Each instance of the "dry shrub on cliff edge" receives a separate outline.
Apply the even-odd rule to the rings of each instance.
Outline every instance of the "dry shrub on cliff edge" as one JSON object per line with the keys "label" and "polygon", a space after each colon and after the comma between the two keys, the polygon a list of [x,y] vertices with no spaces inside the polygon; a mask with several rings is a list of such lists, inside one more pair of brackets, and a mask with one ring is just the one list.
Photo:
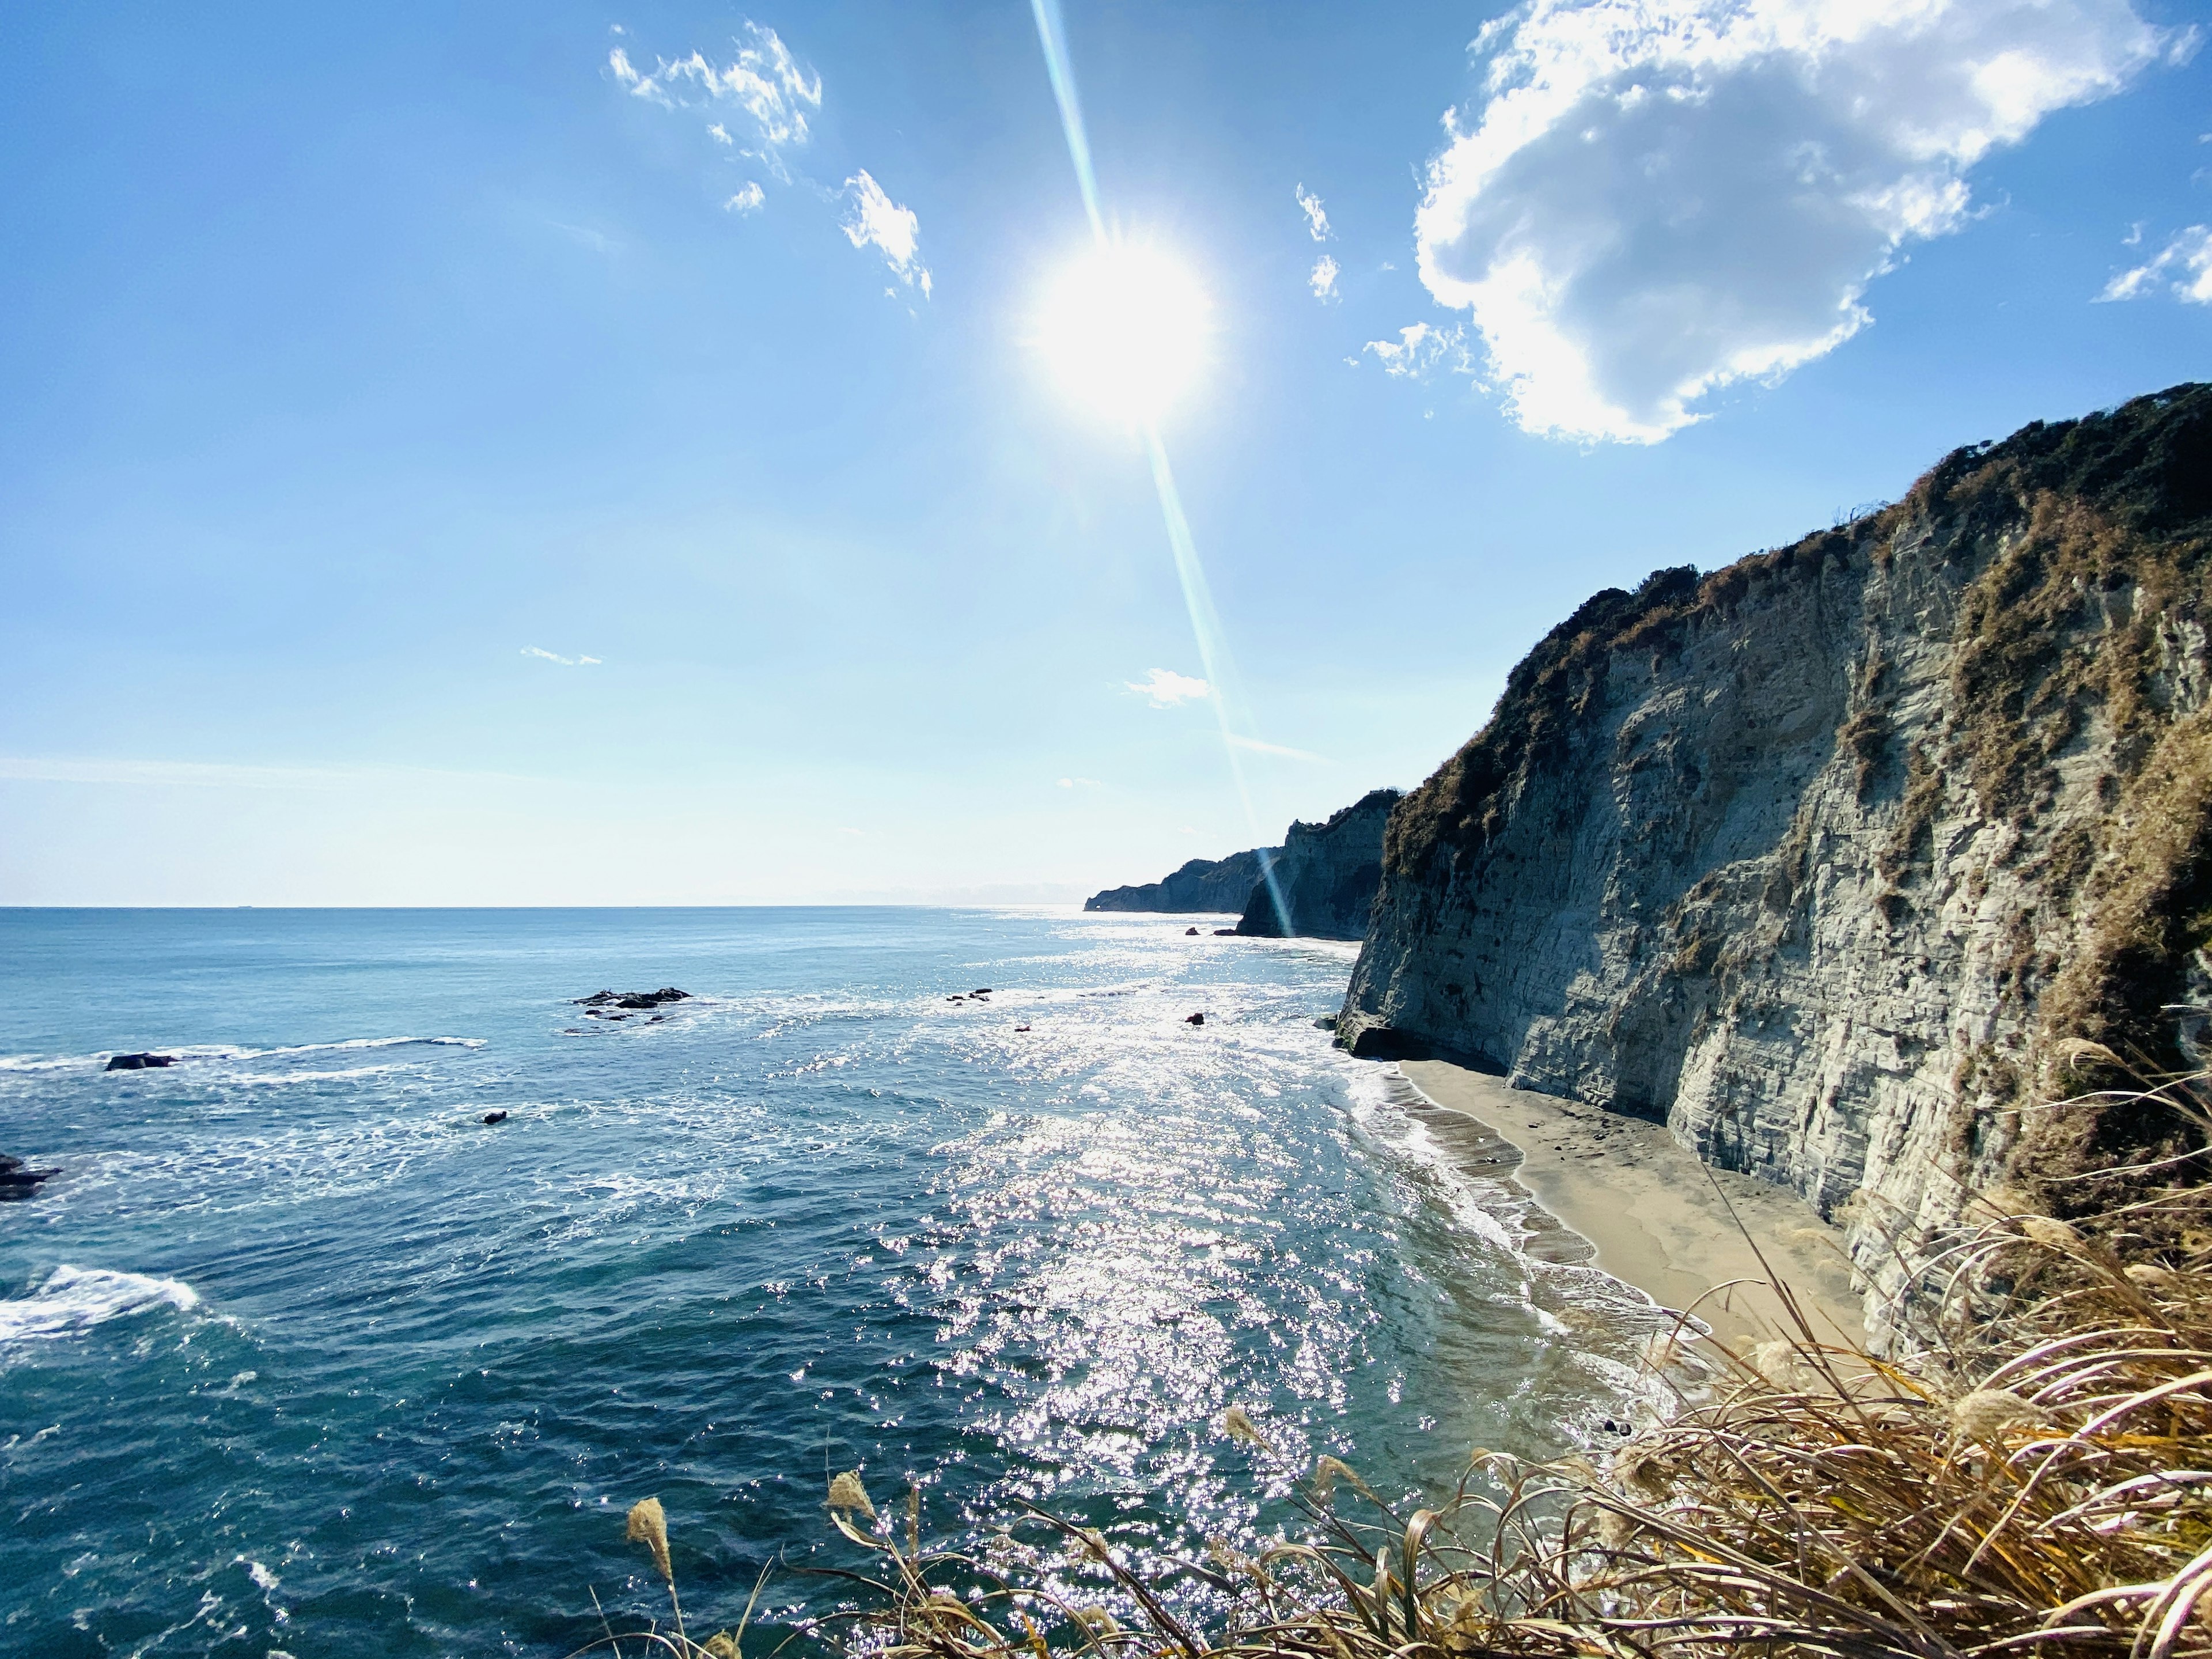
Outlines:
{"label": "dry shrub on cliff edge", "polygon": [[[912,1507],[902,1541],[893,1522],[858,1526],[851,1492],[832,1491],[834,1523],[874,1565],[848,1576],[858,1600],[836,1623],[852,1650],[900,1659],[1042,1659],[1054,1651],[1115,1659],[1719,1659],[1752,1650],[1865,1659],[1965,1659],[2062,1652],[2143,1659],[2212,1656],[2212,1205],[2203,1187],[2175,1183],[2079,1226],[2033,1211],[2027,1194],[1996,1191],[1917,1262],[1926,1294],[1913,1358],[1888,1360],[1799,1337],[1725,1355],[1729,1377],[1630,1441],[1601,1468],[1577,1456],[1540,1466],[1483,1452],[1449,1502],[1407,1513],[1384,1502],[1337,1459],[1324,1458],[1297,1487],[1312,1532],[1249,1557],[1219,1545],[1202,1574],[1224,1594],[1227,1609],[1200,1627],[1102,1534],[1034,1510],[981,1550],[926,1551]],[[2206,1078],[2142,1093],[2205,1135]],[[1224,1429],[1264,1461],[1274,1457],[1245,1413],[1232,1410]],[[2131,1175],[2195,1182],[2194,1156]]]}

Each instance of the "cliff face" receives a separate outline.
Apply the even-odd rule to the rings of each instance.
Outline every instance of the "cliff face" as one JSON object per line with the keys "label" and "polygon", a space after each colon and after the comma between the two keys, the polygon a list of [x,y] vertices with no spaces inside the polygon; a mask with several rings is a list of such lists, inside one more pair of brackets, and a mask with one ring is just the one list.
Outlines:
{"label": "cliff face", "polygon": [[1105,890],[1085,901],[1085,911],[1128,911],[1182,913],[1240,913],[1261,877],[1261,858],[1279,856],[1280,848],[1242,851],[1220,860],[1193,860],[1158,883]]}
{"label": "cliff face", "polygon": [[1275,886],[1287,915],[1286,927],[1264,881],[1251,891],[1236,931],[1240,934],[1267,937],[1297,936],[1353,939],[1364,939],[1380,879],[1383,836],[1390,811],[1402,797],[1400,790],[1378,788],[1318,824],[1293,822],[1274,863]]}
{"label": "cliff face", "polygon": [[1950,455],[1892,507],[1702,578],[1686,568],[1592,599],[1516,667],[1489,724],[1392,814],[1371,926],[1339,1026],[1358,1053],[1418,1045],[1457,1052],[1529,1088],[1659,1117],[1712,1163],[1765,1175],[1852,1224],[1855,1255],[1879,1281],[1886,1234],[1942,1224],[1973,1184],[2107,1166],[2172,1134],[2122,1108],[2022,1110],[2098,1085],[2068,1039],[2091,1039],[2155,1070],[2193,1066],[2212,987],[2212,387],[2190,386]]}

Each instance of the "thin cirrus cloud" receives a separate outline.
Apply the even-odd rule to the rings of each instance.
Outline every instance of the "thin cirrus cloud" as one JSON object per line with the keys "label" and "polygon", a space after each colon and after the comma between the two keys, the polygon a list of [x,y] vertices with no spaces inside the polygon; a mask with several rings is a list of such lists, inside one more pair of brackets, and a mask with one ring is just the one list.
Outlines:
{"label": "thin cirrus cloud", "polygon": [[748,181],[742,188],[724,201],[723,206],[726,210],[743,215],[758,210],[765,202],[765,191],[757,181]]}
{"label": "thin cirrus cloud", "polygon": [[932,275],[919,257],[919,217],[910,210],[894,202],[865,169],[847,179],[843,190],[849,216],[841,226],[855,248],[877,247],[900,281],[929,296],[933,285]]}
{"label": "thin cirrus cloud", "polygon": [[1233,733],[1227,739],[1233,747],[1259,754],[1327,764],[1327,757],[1313,752]]}
{"label": "thin cirrus cloud", "polygon": [[521,648],[520,654],[566,666],[599,665],[603,660],[590,655],[566,656],[538,647],[532,646]]}
{"label": "thin cirrus cloud", "polygon": [[2113,277],[2098,296],[2100,301],[2121,301],[2151,296],[2163,289],[2186,303],[2212,304],[2212,227],[2196,225],[2179,232],[2154,258]]}
{"label": "thin cirrus cloud", "polygon": [[1153,668],[1145,681],[1127,683],[1127,690],[1146,698],[1155,708],[1170,708],[1187,702],[1211,697],[1212,690],[1209,683],[1202,678],[1185,676],[1166,669]]}
{"label": "thin cirrus cloud", "polygon": [[1480,107],[1446,115],[1447,145],[1431,162],[1415,227],[1420,277],[1436,301],[1469,314],[1512,416],[1524,430],[1571,439],[1654,443],[1700,418],[1699,399],[1745,378],[1772,380],[1836,348],[1871,321],[1864,294],[1909,244],[1958,230],[1971,215],[1967,173],[1993,149],[2021,142],[2051,112],[2112,95],[2163,55],[2178,60],[2195,46],[2194,32],[2154,27],[2122,0],[1532,0],[1483,28],[1473,48],[1490,59]]}

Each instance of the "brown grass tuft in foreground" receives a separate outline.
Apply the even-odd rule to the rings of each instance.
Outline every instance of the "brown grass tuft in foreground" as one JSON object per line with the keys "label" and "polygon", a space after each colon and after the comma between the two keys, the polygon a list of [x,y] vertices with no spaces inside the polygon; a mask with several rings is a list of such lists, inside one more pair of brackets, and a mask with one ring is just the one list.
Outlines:
{"label": "brown grass tuft in foreground", "polygon": [[[832,1492],[833,1522],[873,1564],[848,1576],[857,1602],[836,1621],[849,1648],[891,1659],[1044,1659],[1054,1651],[1126,1659],[1712,1659],[1752,1652],[1863,1659],[1962,1659],[2059,1653],[2143,1659],[2212,1659],[2212,1190],[2169,1186],[2093,1220],[2055,1221],[2018,1192],[2000,1193],[1915,1262],[1925,1292],[1911,1358],[1878,1358],[1799,1337],[1722,1356],[1729,1374],[1597,1465],[1577,1456],[1542,1465],[1480,1452],[1455,1496],[1437,1508],[1401,1512],[1339,1460],[1324,1456],[1297,1489],[1311,1535],[1246,1555],[1217,1544],[1206,1577],[1226,1596],[1226,1609],[1198,1629],[1101,1534],[1033,1510],[981,1549],[925,1551],[912,1506],[903,1541],[888,1520],[864,1531],[850,1490]],[[2139,1096],[2203,1128],[2202,1076]],[[1231,1409],[1224,1431],[1271,1457],[1245,1412]],[[738,1654],[744,1626],[725,1650],[655,1637],[681,1658]],[[2163,1180],[2201,1181],[2192,1158],[2155,1172]],[[1674,1343],[1651,1345],[1656,1366],[1676,1364]],[[1096,1606],[1063,1587],[1095,1584]]]}

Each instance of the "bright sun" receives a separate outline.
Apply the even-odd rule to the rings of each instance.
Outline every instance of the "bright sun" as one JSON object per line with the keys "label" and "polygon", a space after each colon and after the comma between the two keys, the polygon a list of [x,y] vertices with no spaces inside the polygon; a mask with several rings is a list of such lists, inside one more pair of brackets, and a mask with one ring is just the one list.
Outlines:
{"label": "bright sun", "polygon": [[1136,424],[1154,422],[1189,385],[1205,360],[1209,301],[1190,274],[1171,258],[1143,246],[1115,244],[1098,247],[1071,264],[1054,282],[1039,318],[1037,343],[1068,393],[1107,415]]}

